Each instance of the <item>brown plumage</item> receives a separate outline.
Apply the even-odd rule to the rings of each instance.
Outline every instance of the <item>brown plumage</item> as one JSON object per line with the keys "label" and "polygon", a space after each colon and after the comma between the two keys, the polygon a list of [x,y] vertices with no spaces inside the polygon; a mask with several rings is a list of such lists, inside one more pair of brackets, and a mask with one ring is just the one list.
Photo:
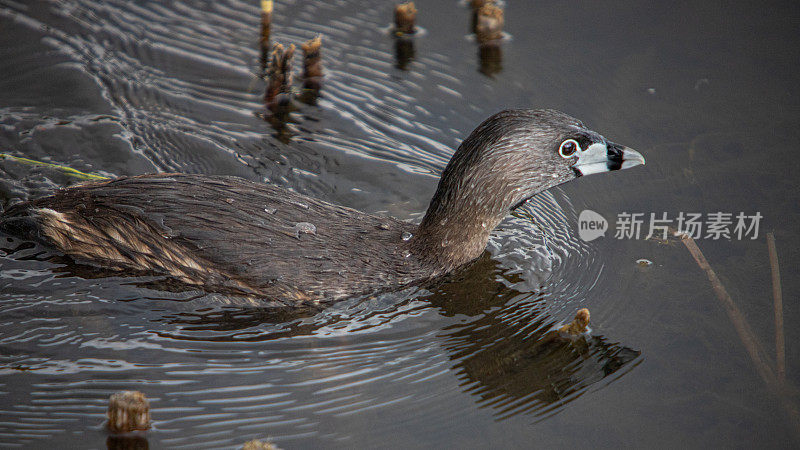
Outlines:
{"label": "brown plumage", "polygon": [[248,294],[292,305],[338,300],[354,295],[424,283],[471,262],[484,252],[490,232],[510,210],[542,190],[581,176],[583,152],[567,158],[559,154],[560,143],[570,139],[580,143],[583,150],[607,149],[608,171],[623,168],[624,155],[642,163],[641,155],[605,140],[573,118],[553,110],[517,110],[500,112],[483,123],[463,142],[444,171],[437,190],[420,225],[364,213],[268,185],[232,177],[178,174],[144,175],[76,186],[12,207],[0,217],[0,230],[44,242],[77,259],[110,268],[165,273],[187,284],[199,286],[207,290]]}

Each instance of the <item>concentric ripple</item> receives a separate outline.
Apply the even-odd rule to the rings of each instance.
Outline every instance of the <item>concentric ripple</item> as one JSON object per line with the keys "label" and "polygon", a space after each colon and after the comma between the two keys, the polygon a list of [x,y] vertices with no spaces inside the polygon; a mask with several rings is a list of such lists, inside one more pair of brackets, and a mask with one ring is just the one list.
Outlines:
{"label": "concentric ripple", "polygon": [[[556,413],[591,387],[600,387],[634,365],[638,352],[599,336],[588,336],[579,343],[540,344],[543,334],[575,313],[603,270],[591,247],[574,237],[575,213],[566,197],[557,190],[533,198],[500,226],[479,263],[439,286],[349,300],[320,311],[269,310],[244,299],[188,291],[165,284],[157,277],[129,277],[75,264],[36,245],[0,235],[0,445],[26,445],[48,439],[66,445],[100,445],[107,438],[102,427],[108,395],[122,389],[141,389],[152,401],[155,428],[147,437],[156,446],[199,448],[235,446],[255,437],[310,446],[380,445],[373,436],[449,427],[465,414],[526,422]],[[104,176],[130,175],[158,171],[228,174],[276,184],[352,207],[414,220],[424,211],[438,174],[465,133],[494,110],[495,86],[474,69],[472,44],[457,34],[453,53],[427,51],[433,32],[417,37],[417,54],[407,72],[396,68],[393,40],[382,31],[389,17],[386,6],[350,0],[331,2],[276,1],[272,41],[298,44],[321,33],[326,76],[319,104],[296,111],[288,138],[264,121],[263,82],[258,76],[258,3],[249,1],[155,2],[63,0],[48,2],[0,2],[0,24],[25,38],[25,51],[7,55],[19,70],[12,81],[36,86],[64,79],[79,87],[80,102],[67,95],[34,106],[12,105],[0,109],[0,151]],[[5,205],[78,181],[56,170],[0,159],[0,188]],[[396,417],[392,427],[371,419],[376,415]],[[466,46],[471,58],[465,63],[459,46]]]}

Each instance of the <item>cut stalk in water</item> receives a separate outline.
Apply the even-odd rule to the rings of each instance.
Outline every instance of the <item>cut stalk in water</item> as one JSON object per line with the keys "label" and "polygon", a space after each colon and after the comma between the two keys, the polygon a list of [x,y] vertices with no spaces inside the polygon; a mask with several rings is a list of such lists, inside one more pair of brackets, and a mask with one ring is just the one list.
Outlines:
{"label": "cut stalk in water", "polygon": [[474,12],[473,19],[473,30],[479,45],[479,71],[485,75],[491,76],[502,71],[502,51],[501,44],[503,36],[504,16],[504,10],[492,2],[485,2],[481,7]]}
{"label": "cut stalk in water", "polygon": [[504,12],[502,8],[492,3],[487,3],[477,10],[477,20],[475,28],[475,33],[479,42],[484,43],[491,41],[497,41],[502,39],[504,23]]}
{"label": "cut stalk in water", "polygon": [[111,395],[107,411],[108,425],[109,430],[115,433],[127,433],[132,431],[149,429],[151,425],[150,408],[150,403],[143,393],[136,391],[122,391]]}
{"label": "cut stalk in water", "polygon": [[322,46],[321,35],[304,43],[301,46],[304,56],[303,65],[303,92],[300,99],[305,103],[311,104],[315,104],[321,88],[323,76],[324,77],[321,54],[321,44]]}
{"label": "cut stalk in water", "polygon": [[409,2],[400,4],[395,7],[394,15],[395,27],[395,34],[399,36],[413,34],[416,32],[416,27],[415,23],[416,19],[417,11],[413,2]]}
{"label": "cut stalk in water", "polygon": [[271,24],[273,8],[273,0],[261,0],[261,23],[260,38],[259,42],[260,46],[261,64],[261,72],[264,73],[269,60],[270,39],[271,33]]}
{"label": "cut stalk in water", "polygon": [[265,94],[265,102],[272,111],[288,102],[286,97],[291,95],[292,75],[292,70],[291,63],[295,48],[296,47],[292,44],[285,48],[282,44],[275,44],[271,56],[267,70],[267,86]]}

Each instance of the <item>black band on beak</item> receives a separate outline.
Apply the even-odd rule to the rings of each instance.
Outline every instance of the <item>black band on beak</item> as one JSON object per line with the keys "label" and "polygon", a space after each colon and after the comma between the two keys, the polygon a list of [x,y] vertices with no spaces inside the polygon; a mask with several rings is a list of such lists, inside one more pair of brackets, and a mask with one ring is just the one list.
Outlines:
{"label": "black band on beak", "polygon": [[622,168],[622,164],[624,160],[624,155],[623,153],[624,147],[620,145],[611,142],[607,142],[607,167],[609,171],[618,170]]}

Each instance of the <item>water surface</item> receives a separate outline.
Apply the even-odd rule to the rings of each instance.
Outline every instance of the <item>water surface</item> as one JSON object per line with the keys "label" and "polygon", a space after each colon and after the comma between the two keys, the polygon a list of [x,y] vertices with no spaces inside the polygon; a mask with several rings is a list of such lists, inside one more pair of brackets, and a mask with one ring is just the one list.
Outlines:
{"label": "water surface", "polygon": [[[155,429],[146,435],[154,447],[227,447],[266,437],[283,447],[623,447],[790,447],[798,445],[798,427],[759,376],[703,272],[680,243],[606,237],[586,243],[577,236],[577,214],[589,208],[613,222],[620,213],[759,212],[764,216],[757,239],[699,239],[698,243],[774,363],[774,327],[766,231],[774,232],[782,270],[788,382],[798,385],[797,277],[799,140],[797,6],[792,2],[754,5],[646,2],[506,2],[506,39],[488,67],[469,32],[470,12],[457,1],[417,1],[423,34],[413,38],[413,59],[398,62],[398,43],[386,33],[392,2],[345,0],[330,2],[277,1],[271,41],[298,44],[321,33],[326,77],[317,105],[303,105],[281,131],[265,120],[258,40],[259,2],[0,1],[0,11],[0,151],[108,177],[170,171],[232,175],[277,185],[365,211],[416,221],[425,210],[439,173],[461,139],[489,114],[509,107],[551,107],[581,118],[590,128],[646,154],[647,166],[606,176],[588,177],[536,197],[499,227],[484,258],[443,285],[345,301],[321,312],[291,314],[242,303],[241,299],[166,288],[153,277],[117,277],[66,261],[37,245],[0,235],[0,446],[104,446],[107,436],[102,427],[108,395],[122,389],[139,389],[151,397]],[[81,181],[56,169],[0,159],[0,197],[4,206]],[[575,344],[547,344],[541,337],[583,306],[592,310],[591,333]],[[640,268],[640,257],[654,263]]]}

